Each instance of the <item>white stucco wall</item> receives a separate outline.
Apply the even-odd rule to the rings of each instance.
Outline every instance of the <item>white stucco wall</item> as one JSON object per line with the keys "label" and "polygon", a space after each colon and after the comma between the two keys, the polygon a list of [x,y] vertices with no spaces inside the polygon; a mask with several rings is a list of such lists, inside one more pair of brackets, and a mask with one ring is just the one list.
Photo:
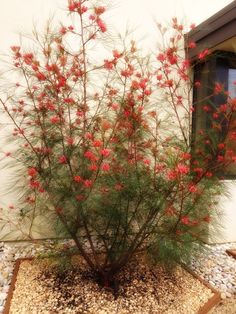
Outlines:
{"label": "white stucco wall", "polygon": [[[233,0],[165,0],[164,2],[161,0],[114,0],[115,7],[108,14],[112,24],[117,30],[121,31],[126,29],[127,25],[137,27],[136,31],[137,37],[144,38],[146,48],[152,48],[157,39],[157,34],[154,21],[163,22],[169,22],[172,17],[176,16],[184,22],[192,22],[199,24],[231,2]],[[0,52],[5,53],[9,51],[9,47],[18,43],[19,39],[18,33],[30,33],[33,22],[40,27],[45,24],[47,18],[54,14],[56,20],[60,20],[64,14],[63,9],[66,4],[67,0],[7,0],[9,1],[0,0]],[[224,228],[221,237],[217,240],[223,242],[236,241],[236,182],[230,183],[230,187],[232,196],[229,200],[222,200],[222,206],[225,215],[222,224]],[[0,169],[0,193],[4,186],[8,183],[10,175],[7,170]],[[8,195],[0,196],[0,207],[7,207],[15,198],[14,194]],[[5,133],[1,130],[0,135],[0,151],[6,151],[4,144]],[[97,1],[102,4],[103,0]],[[2,118],[0,116],[0,123]]]}

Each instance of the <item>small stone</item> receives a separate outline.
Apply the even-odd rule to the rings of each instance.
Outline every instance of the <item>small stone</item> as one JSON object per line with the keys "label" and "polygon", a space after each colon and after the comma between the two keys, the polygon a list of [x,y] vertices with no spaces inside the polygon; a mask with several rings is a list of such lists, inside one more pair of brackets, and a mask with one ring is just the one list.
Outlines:
{"label": "small stone", "polygon": [[226,293],[221,293],[221,297],[222,299],[226,299]]}
{"label": "small stone", "polygon": [[228,292],[225,293],[227,298],[231,298],[232,296],[232,294]]}

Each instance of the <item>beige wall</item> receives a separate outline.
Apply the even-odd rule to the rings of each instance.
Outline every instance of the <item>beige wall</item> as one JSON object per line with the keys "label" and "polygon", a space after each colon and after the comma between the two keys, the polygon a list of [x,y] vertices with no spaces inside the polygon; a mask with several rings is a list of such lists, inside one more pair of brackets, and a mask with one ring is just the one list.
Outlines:
{"label": "beige wall", "polygon": [[[155,48],[155,43],[158,39],[154,21],[169,23],[173,16],[177,16],[184,24],[186,22],[199,24],[231,2],[231,0],[165,0],[163,4],[162,0],[114,0],[115,7],[107,13],[107,16],[118,31],[125,31],[127,26],[132,26],[137,27],[135,31],[135,37],[143,40],[147,49],[151,48]],[[64,15],[63,9],[67,0],[0,0],[0,52],[6,53],[11,45],[18,44],[19,40],[18,33],[30,33],[34,22],[39,30],[47,19],[54,14],[56,20],[60,20]],[[222,205],[225,216],[222,224],[224,228],[221,236],[217,241],[236,241],[236,183],[231,183],[230,187],[232,196],[229,201],[222,200]],[[15,193],[3,195],[5,186],[10,182],[10,178],[13,173],[0,167],[0,202],[0,206],[5,208],[12,203],[16,203],[17,197]],[[6,135],[5,131],[0,131],[0,153],[7,150],[4,143],[4,139]],[[0,114],[0,123],[6,122]],[[0,233],[0,241],[2,236]],[[12,235],[13,238],[17,235]]]}

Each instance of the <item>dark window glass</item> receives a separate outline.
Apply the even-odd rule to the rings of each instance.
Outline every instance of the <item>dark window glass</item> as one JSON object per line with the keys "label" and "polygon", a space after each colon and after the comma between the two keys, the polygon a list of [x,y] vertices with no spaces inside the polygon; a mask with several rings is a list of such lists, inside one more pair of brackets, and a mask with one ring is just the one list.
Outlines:
{"label": "dark window glass", "polygon": [[[214,95],[215,82],[223,84],[225,90],[228,91],[231,98],[236,97],[236,85],[234,85],[234,81],[236,81],[236,54],[228,52],[218,51],[213,54],[204,62],[195,64],[194,69],[194,81],[201,81],[201,88],[194,88],[193,95],[194,107],[192,128],[193,146],[198,142],[200,130],[207,130],[207,133],[214,132],[214,128],[212,126],[212,114],[223,105],[227,102],[227,95],[223,94]],[[236,134],[236,113],[232,118],[229,127],[224,119],[215,122],[220,124],[221,132],[215,132],[217,137],[217,142],[224,142],[226,145],[226,150],[232,150],[236,156],[236,140],[233,140],[233,134]],[[236,164],[232,164],[225,169],[224,172],[220,171],[219,174],[225,178],[236,177]],[[207,155],[207,145],[205,148],[205,152]]]}

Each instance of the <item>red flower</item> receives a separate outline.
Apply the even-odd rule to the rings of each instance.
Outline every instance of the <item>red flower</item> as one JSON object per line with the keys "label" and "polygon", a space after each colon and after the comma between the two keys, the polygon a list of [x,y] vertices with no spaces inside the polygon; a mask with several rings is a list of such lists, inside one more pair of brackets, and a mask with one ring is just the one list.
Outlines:
{"label": "red flower", "polygon": [[101,168],[103,171],[109,171],[110,169],[110,165],[108,163],[104,163]]}
{"label": "red flower", "polygon": [[190,225],[191,223],[188,216],[184,216],[181,218],[181,222],[185,225]]}
{"label": "red flower", "polygon": [[161,62],[163,62],[167,59],[166,58],[165,54],[161,53],[160,52],[157,56],[157,60]]}
{"label": "red flower", "polygon": [[236,140],[236,131],[232,131],[232,133],[230,133],[230,140]]}
{"label": "red flower", "polygon": [[85,180],[84,181],[84,186],[87,187],[91,187],[93,182],[91,181],[93,180],[89,180],[87,179]]}
{"label": "red flower", "polygon": [[109,121],[105,119],[103,119],[101,125],[101,126],[103,130],[104,131],[105,131],[111,128],[111,125]]}
{"label": "red flower", "polygon": [[119,104],[115,103],[114,102],[111,106],[112,109],[115,110],[119,109]]}
{"label": "red flower", "polygon": [[82,181],[80,180],[82,180],[80,176],[74,176],[74,181],[78,183]]}
{"label": "red flower", "polygon": [[30,181],[30,186],[31,188],[36,189],[40,187],[40,185],[39,181],[31,180]]}
{"label": "red flower", "polygon": [[147,96],[151,95],[152,91],[151,89],[146,89],[145,91],[144,89],[144,94]]}
{"label": "red flower", "polygon": [[60,156],[58,160],[60,164],[66,164],[67,162],[67,157],[65,155],[61,155],[63,156]]}
{"label": "red flower", "polygon": [[88,169],[91,171],[96,171],[98,168],[96,164],[92,164],[90,165],[89,165]]}
{"label": "red flower", "polygon": [[66,84],[66,78],[62,76],[62,77],[59,78],[57,86],[59,88],[64,87]]}
{"label": "red flower", "polygon": [[74,10],[75,12],[76,7],[76,3],[75,3],[70,0],[69,3],[68,7],[69,11],[73,12]]}
{"label": "red flower", "polygon": [[204,50],[198,54],[198,58],[201,60],[205,59],[206,56],[209,55],[209,51],[210,50],[206,49]]}
{"label": "red flower", "polygon": [[191,154],[190,154],[186,152],[185,152],[180,156],[185,160],[190,160],[191,158]]}
{"label": "red flower", "polygon": [[172,65],[176,64],[178,60],[176,56],[174,55],[170,55],[169,57],[168,55],[168,60],[171,65]]}
{"label": "red flower", "polygon": [[93,142],[93,146],[96,147],[101,147],[102,145],[102,141],[98,140],[94,140]]}
{"label": "red flower", "polygon": [[68,137],[66,141],[68,145],[73,145],[74,143],[74,139],[72,137]]}
{"label": "red flower", "polygon": [[76,11],[80,14],[86,13],[85,12],[89,9],[85,6],[81,5],[81,2],[80,1],[76,1],[70,0],[68,1],[69,3],[68,8],[70,12],[76,12]]}
{"label": "red flower", "polygon": [[127,77],[131,76],[131,74],[129,70],[122,70],[121,73],[122,76]]}
{"label": "red flower", "polygon": [[177,174],[174,170],[170,170],[167,174],[167,179],[170,180],[175,180],[177,176]]}
{"label": "red flower", "polygon": [[90,160],[93,161],[97,160],[97,158],[94,154],[94,153],[90,151],[86,151],[84,154],[84,158],[85,157]]}
{"label": "red flower", "polygon": [[204,105],[203,108],[204,111],[206,112],[210,112],[211,110],[211,109],[208,105]]}
{"label": "red flower", "polygon": [[95,7],[94,10],[97,15],[101,15],[102,14],[106,11],[105,7],[101,6],[97,6],[99,7]]}
{"label": "red flower", "polygon": [[64,102],[68,104],[72,104],[76,102],[75,101],[73,98],[69,97],[68,98],[64,98]]}
{"label": "red flower", "polygon": [[192,184],[190,184],[188,189],[190,193],[196,193],[197,192],[197,188],[196,185]]}
{"label": "red flower", "polygon": [[223,143],[219,143],[218,145],[218,149],[221,150],[223,150],[225,148],[225,144]]}
{"label": "red flower", "polygon": [[204,221],[208,223],[211,221],[211,217],[208,215],[204,217],[203,220]]}
{"label": "red flower", "polygon": [[197,173],[199,175],[201,175],[203,173],[203,169],[199,167],[200,168],[194,168],[193,171]]}
{"label": "red flower", "polygon": [[116,50],[114,50],[113,53],[113,57],[117,59],[121,57],[123,55]]}
{"label": "red flower", "polygon": [[113,62],[108,60],[104,60],[104,68],[108,70],[112,70],[114,66]]}
{"label": "red flower", "polygon": [[33,64],[31,66],[34,71],[38,71],[38,69],[39,69],[37,65]]}
{"label": "red flower", "polygon": [[90,20],[94,21],[96,19],[95,15],[91,14],[89,17]]}
{"label": "red flower", "polygon": [[37,174],[37,170],[36,169],[32,167],[33,168],[28,168],[28,175],[32,177],[35,177]]}
{"label": "red flower", "polygon": [[78,12],[79,14],[83,14],[83,13],[87,12],[88,8],[86,6],[82,6],[78,8]]}
{"label": "red flower", "polygon": [[222,84],[218,83],[215,83],[214,93],[217,94],[221,93],[223,91],[223,87]]}
{"label": "red flower", "polygon": [[140,86],[138,82],[135,80],[133,81],[132,82],[131,87],[136,90],[139,89],[139,85]]}
{"label": "red flower", "polygon": [[60,123],[60,118],[58,116],[54,116],[50,118],[51,123],[56,124]]}
{"label": "red flower", "polygon": [[150,160],[148,159],[143,159],[143,163],[146,165],[150,165]]}
{"label": "red flower", "polygon": [[217,156],[217,161],[220,162],[224,162],[224,156],[220,155]]}
{"label": "red flower", "polygon": [[197,88],[201,87],[201,82],[199,81],[195,81],[194,84],[196,88]]}
{"label": "red flower", "polygon": [[25,53],[27,54],[23,54],[23,58],[25,63],[28,65],[30,65],[32,63],[33,59],[33,57],[34,57],[32,53]]}
{"label": "red flower", "polygon": [[165,83],[166,87],[172,87],[173,85],[173,81],[171,78],[170,80],[166,80]]}
{"label": "red flower", "polygon": [[94,136],[90,133],[86,133],[85,136],[86,139],[92,139],[93,137]]}
{"label": "red flower", "polygon": [[225,113],[227,111],[228,107],[228,105],[226,104],[222,104],[221,106],[220,104],[219,110],[221,113]]}
{"label": "red flower", "polygon": [[13,52],[18,53],[20,50],[20,46],[12,46],[10,47]]}
{"label": "red flower", "polygon": [[60,34],[64,35],[65,33],[66,35],[67,30],[68,29],[64,26],[62,26],[60,30]]}
{"label": "red flower", "polygon": [[97,24],[101,31],[101,32],[105,33],[103,32],[106,32],[107,29],[105,24],[101,19],[97,19]]}
{"label": "red flower", "polygon": [[35,74],[37,75],[36,76],[39,81],[43,81],[46,80],[46,77],[43,73],[39,72]]}
{"label": "red flower", "polygon": [[124,113],[125,117],[129,117],[131,115],[131,111],[129,110],[124,110]]}
{"label": "red flower", "polygon": [[145,89],[147,85],[147,79],[143,79],[139,82],[139,86],[141,89]]}
{"label": "red flower", "polygon": [[192,49],[196,47],[196,43],[192,41],[188,44],[188,48]]}
{"label": "red flower", "polygon": [[178,164],[176,168],[176,171],[180,174],[185,174],[189,173],[189,167],[183,164]]}
{"label": "red flower", "polygon": [[103,157],[109,157],[110,153],[110,150],[108,149],[102,149],[100,152]]}

